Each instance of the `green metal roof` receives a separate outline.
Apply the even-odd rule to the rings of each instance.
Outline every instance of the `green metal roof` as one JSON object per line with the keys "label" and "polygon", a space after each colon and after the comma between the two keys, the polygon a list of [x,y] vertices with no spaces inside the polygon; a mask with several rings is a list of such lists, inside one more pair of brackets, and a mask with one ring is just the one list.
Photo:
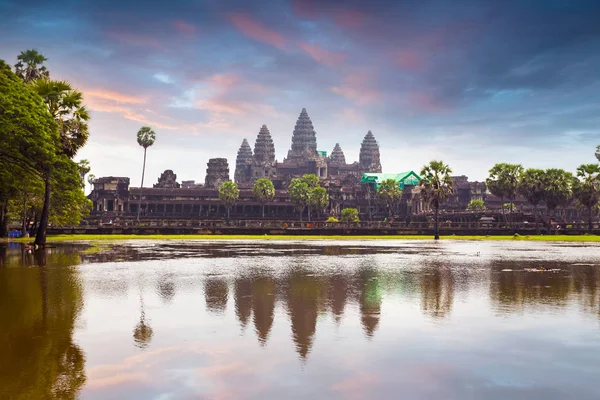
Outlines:
{"label": "green metal roof", "polygon": [[398,182],[401,189],[404,189],[404,185],[418,185],[420,178],[414,171],[405,171],[407,172],[395,173],[363,173],[361,181],[363,183],[372,183],[375,185],[375,189],[377,189],[380,183],[388,179],[393,179]]}
{"label": "green metal roof", "polygon": [[327,151],[318,150],[317,152],[322,156],[325,157],[327,157]]}

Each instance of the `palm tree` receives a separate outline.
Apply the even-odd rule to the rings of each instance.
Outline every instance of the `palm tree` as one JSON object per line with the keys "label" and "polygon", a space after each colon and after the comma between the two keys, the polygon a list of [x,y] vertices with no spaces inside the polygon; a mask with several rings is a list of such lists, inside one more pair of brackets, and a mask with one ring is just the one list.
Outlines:
{"label": "palm tree", "polygon": [[503,166],[507,164],[495,164],[489,171],[489,176],[486,180],[486,184],[488,191],[499,198],[500,198],[503,217],[504,223],[506,223],[506,219],[504,203],[504,199],[506,196],[506,189],[502,182],[501,177],[502,179]]}
{"label": "palm tree", "polygon": [[41,78],[49,78],[49,72],[43,64],[47,59],[35,49],[29,49],[31,50],[22,51],[17,58],[18,62],[15,65],[15,74],[21,78],[26,83]]}
{"label": "palm tree", "polygon": [[576,178],[573,183],[573,193],[575,198],[580,205],[588,210],[588,229],[591,234],[593,227],[593,210],[598,204],[600,200],[600,165],[596,164],[585,164],[577,167]]}
{"label": "palm tree", "polygon": [[231,181],[224,181],[219,188],[219,198],[225,206],[227,210],[227,224],[229,224],[230,216],[230,211],[232,206],[239,197],[239,189],[237,184]]}
{"label": "palm tree", "polygon": [[489,172],[490,176],[486,180],[486,184],[491,193],[501,198],[503,215],[506,220],[504,204],[504,198],[507,198],[510,202],[510,214],[512,215],[514,207],[513,206],[513,202],[517,195],[523,169],[522,165],[518,164],[498,163],[493,166]]}
{"label": "palm tree", "polygon": [[311,209],[315,209],[319,215],[325,210],[329,203],[329,196],[327,193],[325,188],[318,186],[310,191],[308,204],[309,210],[309,220],[310,222]]}
{"label": "palm tree", "polygon": [[[82,93],[72,88],[68,82],[51,80],[47,77],[41,77],[30,81],[29,85],[35,92],[41,96],[50,113],[57,123],[60,137],[60,148],[63,154],[71,159],[75,156],[80,148],[84,146],[89,137],[88,122],[90,117],[83,103],[83,97]],[[48,224],[51,192],[51,173],[49,169],[44,174],[44,183],[45,187],[44,204],[34,245],[44,246],[46,241],[46,232]]]}
{"label": "palm tree", "polygon": [[391,219],[393,215],[393,210],[394,206],[398,204],[402,197],[402,191],[399,186],[398,182],[394,179],[387,179],[380,183],[380,186],[377,188],[376,195],[379,201],[385,205],[388,211],[388,215]]}
{"label": "palm tree", "polygon": [[544,199],[545,193],[545,189],[544,184],[546,179],[544,170],[538,169],[527,169],[522,175],[519,191],[528,201],[534,208],[535,221],[537,234],[540,234],[540,231],[538,221],[538,204]]}
{"label": "palm tree", "polygon": [[46,78],[32,80],[30,84],[33,90],[41,96],[46,104],[50,113],[58,123],[62,150],[69,158],[73,158],[80,148],[84,146],[89,137],[88,121],[90,120],[90,116],[86,108],[83,104],[83,95],[80,91],[73,89],[71,85],[66,81],[56,81]]}
{"label": "palm tree", "polygon": [[154,131],[148,126],[144,126],[138,131],[137,136],[137,140],[138,144],[144,148],[143,168],[140,189],[138,206],[137,213],[137,221],[139,221],[141,208],[142,198],[142,192],[145,170],[146,158],[147,148],[153,145],[156,139],[156,135]]}
{"label": "palm tree", "polygon": [[253,186],[253,194],[258,201],[261,205],[261,211],[263,220],[265,216],[265,204],[270,200],[274,198],[275,192],[274,186],[272,182],[269,178],[259,178]]}
{"label": "palm tree", "polygon": [[96,177],[94,174],[89,174],[91,175],[88,175],[87,181],[90,186],[90,191],[93,190],[93,182],[95,181]]}
{"label": "palm tree", "polygon": [[440,161],[431,161],[429,164],[424,166],[421,171],[421,179],[420,183],[421,189],[421,194],[426,202],[433,206],[435,214],[435,232],[434,239],[439,240],[439,209],[441,204],[443,204],[454,191],[454,185],[451,175],[452,171],[449,166]]}
{"label": "palm tree", "polygon": [[558,207],[566,207],[573,194],[572,189],[573,180],[574,178],[572,174],[561,169],[548,169],[545,171],[544,192],[544,201],[549,212],[553,212]]}

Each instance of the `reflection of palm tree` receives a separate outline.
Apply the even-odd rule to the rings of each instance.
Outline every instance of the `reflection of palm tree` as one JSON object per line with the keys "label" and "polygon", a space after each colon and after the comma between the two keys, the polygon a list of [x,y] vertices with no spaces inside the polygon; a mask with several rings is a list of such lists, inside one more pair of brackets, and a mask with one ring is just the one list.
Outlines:
{"label": "reflection of palm tree", "polygon": [[452,308],[454,297],[454,278],[451,270],[441,265],[433,265],[431,269],[427,270],[422,273],[421,280],[422,310],[433,317],[444,317],[449,314]]}
{"label": "reflection of palm tree", "polygon": [[204,283],[204,290],[206,307],[209,312],[220,314],[224,314],[226,310],[228,298],[228,287],[226,279],[215,277],[208,277]]}
{"label": "reflection of palm tree", "polygon": [[133,332],[134,341],[136,346],[142,349],[144,349],[148,347],[151,341],[153,335],[153,331],[151,327],[147,322],[145,318],[144,304],[141,289],[140,290],[140,310],[141,308],[140,321],[136,325]]}
{"label": "reflection of palm tree", "polygon": [[382,298],[380,284],[375,270],[371,268],[360,270],[358,278],[357,287],[359,291],[359,301],[361,317],[361,322],[365,333],[370,339],[379,325]]}
{"label": "reflection of palm tree", "polygon": [[305,360],[312,346],[313,338],[316,330],[317,312],[320,291],[319,280],[313,276],[307,276],[303,273],[301,274],[293,273],[290,278],[287,296],[287,306],[291,321],[293,337],[297,351],[301,358]]}

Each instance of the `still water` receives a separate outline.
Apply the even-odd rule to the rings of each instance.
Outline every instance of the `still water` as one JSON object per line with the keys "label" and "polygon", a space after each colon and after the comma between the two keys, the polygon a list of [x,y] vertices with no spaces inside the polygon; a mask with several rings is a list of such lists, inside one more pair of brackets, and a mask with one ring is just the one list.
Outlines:
{"label": "still water", "polygon": [[255,399],[308,398],[347,399],[600,399],[600,246],[592,244],[457,241],[279,242],[133,241],[115,245],[68,244],[35,253],[14,243],[0,248],[0,399]]}

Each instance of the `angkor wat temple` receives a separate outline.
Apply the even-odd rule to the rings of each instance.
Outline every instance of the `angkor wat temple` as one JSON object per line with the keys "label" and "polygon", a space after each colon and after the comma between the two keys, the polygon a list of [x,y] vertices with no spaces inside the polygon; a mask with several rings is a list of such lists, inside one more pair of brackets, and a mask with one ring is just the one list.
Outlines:
{"label": "angkor wat temple", "polygon": [[[300,218],[288,195],[287,187],[292,178],[315,173],[320,179],[320,184],[327,190],[330,199],[329,206],[318,218],[325,218],[330,215],[339,216],[343,208],[349,207],[358,208],[361,220],[383,220],[388,215],[384,207],[376,201],[374,183],[366,178],[375,175],[382,179],[394,176],[403,190],[403,197],[394,214],[401,219],[414,217],[428,212],[429,207],[423,203],[417,187],[419,176],[412,171],[393,174],[383,174],[378,143],[371,131],[367,132],[360,146],[359,160],[348,164],[340,144],[336,143],[330,154],[318,149],[316,131],[306,110],[302,109],[292,133],[291,145],[286,157],[281,162],[276,159],[274,143],[266,124],[260,128],[252,149],[247,139],[243,140],[237,154],[233,179],[238,185],[240,190],[239,199],[231,210],[231,219],[261,219],[261,204],[253,197],[252,184],[259,178],[268,177],[275,185],[275,197],[265,206],[265,215],[267,219],[291,220]],[[227,211],[218,196],[218,188],[223,181],[230,180],[230,170],[227,158],[213,158],[208,161],[204,184],[188,181],[178,182],[175,173],[171,170],[164,171],[152,188],[129,187],[130,179],[126,177],[103,177],[93,181],[93,189],[89,197],[93,203],[93,211],[90,220],[128,219],[136,217],[141,194],[141,218],[223,219]],[[501,200],[486,192],[485,182],[469,182],[466,176],[455,177],[455,193],[444,205],[444,210],[464,211],[472,199],[484,200],[488,209],[501,209]],[[515,204],[524,206],[526,202],[520,198]]]}

